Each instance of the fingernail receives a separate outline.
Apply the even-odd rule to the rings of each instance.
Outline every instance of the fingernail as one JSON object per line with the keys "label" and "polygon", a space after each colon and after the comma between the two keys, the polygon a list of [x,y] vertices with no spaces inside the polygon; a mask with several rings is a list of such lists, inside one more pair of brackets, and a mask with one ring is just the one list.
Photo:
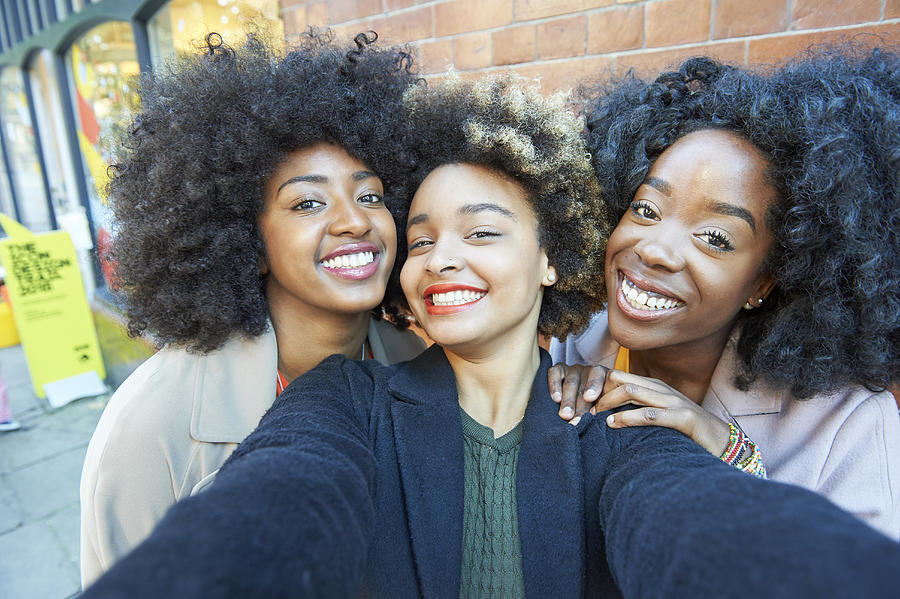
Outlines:
{"label": "fingernail", "polygon": [[574,414],[574,410],[570,407],[569,408],[568,406],[563,408],[561,412],[561,416],[566,419],[567,419],[571,418]]}
{"label": "fingernail", "polygon": [[555,401],[559,402],[561,399],[561,392],[555,392],[553,393],[552,394],[552,399]]}
{"label": "fingernail", "polygon": [[571,425],[576,425],[580,422],[581,418],[581,416],[580,416],[573,418],[570,422]]}
{"label": "fingernail", "polygon": [[606,422],[608,426],[612,426],[615,422],[615,420],[614,415],[610,414],[606,419]]}
{"label": "fingernail", "polygon": [[584,392],[584,395],[585,399],[594,399],[598,396],[598,392],[593,389],[589,389]]}

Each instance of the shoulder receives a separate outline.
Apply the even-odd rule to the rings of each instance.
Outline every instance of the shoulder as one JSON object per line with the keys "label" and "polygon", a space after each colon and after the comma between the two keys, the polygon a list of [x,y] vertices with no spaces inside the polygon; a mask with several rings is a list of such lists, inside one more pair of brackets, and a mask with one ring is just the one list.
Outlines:
{"label": "shoulder", "polygon": [[576,334],[570,335],[564,339],[553,338],[550,343],[549,352],[554,363],[561,362],[569,364],[582,364],[595,365],[600,364],[610,366],[614,363],[616,353],[619,347],[609,332],[607,314],[605,310],[593,315],[586,329]]}
{"label": "shoulder", "polygon": [[368,334],[368,339],[375,359],[384,364],[392,364],[413,359],[421,353],[426,347],[425,341],[410,330],[401,330],[385,320],[377,320],[373,318],[370,322]]}

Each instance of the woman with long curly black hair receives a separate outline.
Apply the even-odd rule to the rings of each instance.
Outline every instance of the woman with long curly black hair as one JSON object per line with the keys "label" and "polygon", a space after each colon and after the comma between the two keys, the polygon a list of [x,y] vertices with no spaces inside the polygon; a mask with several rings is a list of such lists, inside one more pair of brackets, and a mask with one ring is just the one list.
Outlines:
{"label": "woman with long curly black hair", "polygon": [[224,46],[216,34],[208,35],[206,53],[181,59],[142,84],[142,105],[122,146],[110,186],[115,217],[117,277],[132,333],[148,332],[167,346],[140,366],[117,390],[102,416],[88,449],[82,479],[82,580],[86,585],[147,535],[169,505],[204,488],[239,442],[251,432],[282,388],[330,354],[339,354],[391,363],[411,358],[425,347],[418,337],[379,318],[395,293],[388,285],[396,253],[395,217],[405,217],[406,206],[398,188],[403,163],[401,100],[406,89],[417,81],[408,54],[398,49],[375,49],[373,35],[359,35],[350,51],[335,44],[329,35],[310,33],[293,50],[281,55],[252,38],[237,50]]}
{"label": "woman with long curly black hair", "polygon": [[757,74],[696,58],[648,83],[631,76],[603,91],[587,110],[592,158],[607,202],[620,222],[609,239],[605,280],[611,295],[607,311],[598,314],[585,332],[551,344],[554,359],[615,368],[568,373],[568,386],[579,384],[596,411],[631,403],[641,407],[610,415],[611,427],[655,425],[679,429],[714,454],[747,470],[773,478],[814,489],[896,539],[900,534],[900,420],[889,386],[900,377],[900,94],[900,57],[891,51],[844,48],[810,54],[768,74]]}

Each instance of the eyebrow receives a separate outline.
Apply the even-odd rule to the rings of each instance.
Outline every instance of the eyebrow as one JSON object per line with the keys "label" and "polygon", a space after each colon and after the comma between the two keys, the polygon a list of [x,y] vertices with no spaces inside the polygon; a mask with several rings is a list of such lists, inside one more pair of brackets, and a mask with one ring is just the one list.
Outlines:
{"label": "eyebrow", "polygon": [[[756,232],[756,223],[752,214],[744,208],[731,204],[723,202],[712,201],[708,204],[707,209],[720,215],[736,217],[746,221],[754,233]],[[671,197],[671,187],[667,181],[656,177],[648,177],[643,183],[656,189],[668,197]]]}
{"label": "eyebrow", "polygon": [[[497,204],[491,203],[480,203],[476,204],[467,204],[457,209],[457,214],[461,216],[475,214],[486,211],[498,213],[511,219],[517,221],[515,214],[509,210]],[[407,227],[428,222],[431,219],[427,213],[422,213],[410,218],[407,222]]]}
{"label": "eyebrow", "polygon": [[756,223],[752,214],[744,208],[723,202],[712,202],[708,205],[708,209],[718,214],[726,216],[731,216],[739,218],[747,222],[754,233],[756,232]]}
{"label": "eyebrow", "polygon": [[[295,183],[302,182],[306,182],[318,184],[326,184],[329,180],[328,176],[313,174],[308,175],[303,175],[292,177],[281,184],[276,191],[276,195],[286,186]],[[351,179],[354,181],[359,181],[371,178],[378,178],[377,174],[373,172],[365,170],[361,170],[351,174]]]}
{"label": "eyebrow", "polygon": [[671,187],[668,182],[662,179],[655,177],[648,177],[644,180],[643,184],[648,185],[659,191],[665,195],[671,198]]}

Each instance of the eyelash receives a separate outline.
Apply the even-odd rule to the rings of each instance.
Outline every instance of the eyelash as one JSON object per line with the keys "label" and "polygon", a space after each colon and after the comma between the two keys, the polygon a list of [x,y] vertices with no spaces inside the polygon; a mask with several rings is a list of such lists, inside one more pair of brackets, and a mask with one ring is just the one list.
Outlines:
{"label": "eyelash", "polygon": [[496,230],[488,229],[480,229],[474,231],[467,236],[467,238],[482,239],[492,237],[498,237],[502,234]]}
{"label": "eyelash", "polygon": [[[632,212],[639,217],[654,220],[658,220],[659,218],[650,202],[639,200],[632,202],[630,207]],[[653,215],[642,214],[640,210],[645,210]]]}
{"label": "eyelash", "polygon": [[729,238],[721,232],[713,230],[706,230],[696,236],[703,240],[713,251],[720,252],[728,252],[733,251],[734,247]]}

